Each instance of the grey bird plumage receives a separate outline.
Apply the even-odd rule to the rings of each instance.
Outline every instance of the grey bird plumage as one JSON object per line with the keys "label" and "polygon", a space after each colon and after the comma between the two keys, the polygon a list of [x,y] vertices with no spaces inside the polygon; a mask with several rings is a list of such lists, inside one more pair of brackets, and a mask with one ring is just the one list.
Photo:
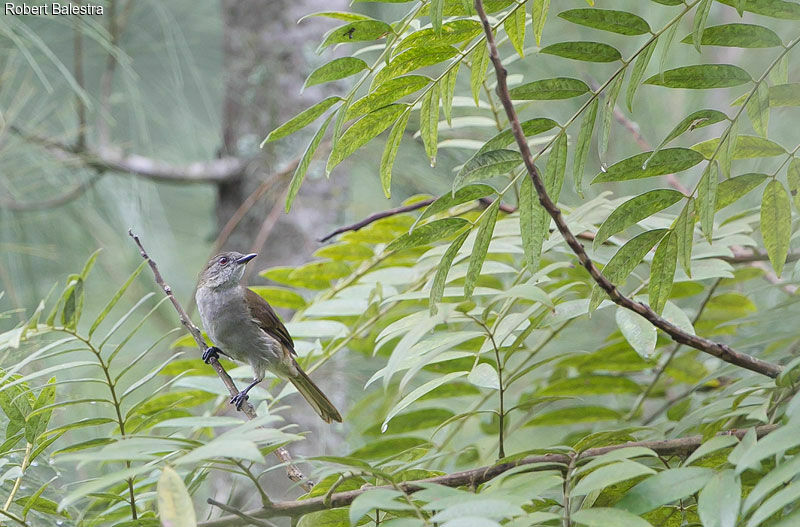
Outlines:
{"label": "grey bird plumage", "polygon": [[269,304],[258,295],[240,284],[246,263],[257,255],[253,254],[246,255],[236,252],[220,253],[212,258],[201,273],[196,296],[197,305],[205,330],[214,344],[225,354],[237,361],[247,363],[253,368],[255,379],[234,401],[239,408],[246,397],[247,391],[263,379],[267,370],[292,382],[317,413],[327,422],[342,420],[341,415],[323,393],[302,370],[294,358],[294,344],[287,330]]}

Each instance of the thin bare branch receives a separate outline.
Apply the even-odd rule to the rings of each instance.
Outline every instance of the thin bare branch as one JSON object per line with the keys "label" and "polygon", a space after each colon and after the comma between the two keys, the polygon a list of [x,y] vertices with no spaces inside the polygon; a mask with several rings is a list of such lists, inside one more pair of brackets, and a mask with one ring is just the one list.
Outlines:
{"label": "thin bare branch", "polygon": [[647,305],[624,296],[597,268],[579,241],[566,224],[560,210],[547,194],[542,178],[533,161],[531,152],[509,93],[506,79],[507,72],[499,56],[492,31],[481,0],[475,0],[475,7],[482,22],[490,52],[490,57],[496,71],[498,95],[504,107],[526,168],[538,195],[540,204],[553,219],[557,228],[581,264],[589,273],[592,278],[614,303],[638,314],[669,335],[673,340],[704,352],[731,364],[774,378],[778,376],[783,369],[779,366],[734,350],[729,346],[687,332],[657,314]]}
{"label": "thin bare branch", "polygon": [[[186,312],[173,294],[170,286],[165,283],[156,264],[150,257],[144,248],[138,236],[129,229],[128,234],[134,241],[139,249],[140,254],[148,263],[153,273],[155,281],[164,292],[178,313],[181,322],[194,339],[201,351],[206,350],[206,344],[201,332],[191,321]],[[312,485],[292,462],[292,457],[284,447],[280,447],[273,452],[286,466],[287,476],[293,481],[300,484],[306,491],[310,490]],[[212,356],[209,362],[225,385],[232,397],[240,393],[233,380],[216,358]],[[251,420],[257,418],[256,410],[248,401],[241,406],[241,411]]]}
{"label": "thin bare branch", "polygon": [[[570,462],[570,458],[574,456],[576,463],[617,450],[630,447],[642,447],[651,449],[661,457],[676,456],[686,457],[696,450],[704,441],[702,434],[669,440],[647,441],[639,441],[588,449],[573,456],[563,453],[551,453],[526,457],[518,460],[486,466],[470,470],[425,479],[398,483],[397,487],[407,493],[412,493],[422,489],[421,484],[430,483],[451,487],[474,486],[484,483],[516,467],[536,464],[530,471],[552,470],[554,468],[564,470]],[[365,486],[360,489],[335,493],[331,495],[294,501],[273,502],[271,506],[243,512],[248,517],[262,518],[279,517],[298,517],[309,513],[332,508],[344,507],[350,505],[356,497],[370,490],[377,489],[392,489],[396,486]],[[224,516],[215,519],[198,523],[198,527],[232,527],[246,524],[239,516]],[[760,438],[777,429],[779,425],[765,425],[755,428],[756,435]],[[749,429],[736,429],[718,433],[718,435],[730,435],[741,439]]]}
{"label": "thin bare branch", "polygon": [[182,165],[175,165],[136,154],[126,154],[114,147],[103,147],[95,150],[89,147],[80,148],[47,138],[28,133],[14,126],[9,126],[11,131],[29,142],[39,145],[53,152],[60,157],[69,157],[77,159],[84,165],[99,171],[113,171],[132,174],[153,180],[177,183],[222,183],[231,181],[242,176],[249,161],[236,157],[227,157]]}
{"label": "thin bare branch", "polygon": [[77,185],[72,189],[60,196],[42,201],[21,202],[8,198],[0,197],[0,208],[16,211],[42,210],[55,208],[65,204],[79,197],[96,184],[104,174],[103,172],[97,172],[91,176],[85,181]]}

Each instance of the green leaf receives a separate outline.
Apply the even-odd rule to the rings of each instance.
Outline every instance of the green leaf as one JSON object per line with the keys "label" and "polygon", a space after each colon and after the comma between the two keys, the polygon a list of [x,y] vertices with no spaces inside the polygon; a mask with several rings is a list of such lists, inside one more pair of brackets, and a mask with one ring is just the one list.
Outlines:
{"label": "green leaf", "polygon": [[540,255],[547,227],[547,223],[543,220],[546,213],[539,203],[531,178],[526,175],[523,179],[520,186],[519,214],[520,220],[520,229],[523,248],[530,271],[538,269]]}
{"label": "green leaf", "polygon": [[577,510],[572,516],[573,522],[591,527],[652,527],[650,523],[640,517],[623,510],[612,508],[595,508]]}
{"label": "green leaf", "polygon": [[622,84],[624,80],[624,72],[622,72],[612,83],[604,100],[601,110],[601,116],[598,140],[598,153],[601,160],[604,160],[607,150],[610,133],[611,124],[613,120],[614,109],[616,105],[616,101],[620,92]]}
{"label": "green leaf", "polygon": [[71,274],[67,288],[62,296],[64,305],[61,318],[62,325],[66,328],[71,329],[75,329],[80,319],[84,300],[83,286],[84,282],[80,276]]}
{"label": "green leaf", "polygon": [[468,382],[476,386],[496,390],[500,389],[499,377],[497,372],[494,367],[487,363],[479,363],[472,369],[467,378]]}
{"label": "green leaf", "polygon": [[657,332],[655,327],[648,321],[636,313],[622,307],[618,307],[615,313],[615,318],[617,325],[625,339],[640,356],[645,359],[649,359],[655,350],[657,338]]}
{"label": "green leaf", "polygon": [[[771,140],[756,136],[744,135],[740,135],[736,137],[732,154],[732,159],[744,159],[764,157],[770,157],[787,154],[784,148]],[[691,149],[703,155],[706,159],[710,159],[713,154],[717,149],[719,142],[719,138],[715,138],[697,144],[692,146]],[[718,150],[722,151],[725,145]]]}
{"label": "green leaf", "polygon": [[442,110],[448,125],[452,125],[452,110],[453,100],[457,78],[458,70],[460,66],[460,62],[458,62],[448,71],[440,82],[440,88],[442,104]]}
{"label": "green leaf", "polygon": [[742,513],[746,514],[757,504],[777,488],[784,485],[789,482],[800,473],[800,456],[794,456],[789,460],[785,460],[759,480],[757,484],[752,489],[747,496],[742,507]]}
{"label": "green leaf", "polygon": [[665,71],[649,78],[643,83],[672,88],[701,89],[707,89],[738,86],[753,81],[748,72],[737,66],[726,64],[704,64],[698,65],[685,66]]}
{"label": "green leaf", "polygon": [[454,179],[453,184],[453,193],[468,183],[478,180],[491,178],[505,174],[513,170],[523,162],[522,157],[517,151],[505,149],[495,150],[476,155],[465,163]]}
{"label": "green leaf", "polygon": [[158,509],[161,524],[165,527],[196,527],[197,521],[191,497],[182,479],[169,465],[162,467],[162,472],[157,485]]}
{"label": "green leaf", "polygon": [[519,55],[522,59],[524,56],[524,43],[526,28],[526,14],[524,6],[519,7],[521,8],[516,8],[510,16],[504,21],[504,28],[512,44]]}
{"label": "green leaf", "polygon": [[40,410],[51,406],[55,401],[56,394],[55,377],[53,377],[48,382],[41,390],[32,408],[32,412],[40,412],[31,414],[26,421],[25,434],[27,443],[36,444],[38,437],[47,429],[52,413],[52,409],[43,411]]}
{"label": "green leaf", "polygon": [[436,156],[438,144],[437,139],[438,133],[439,111],[439,84],[435,82],[424,96],[421,104],[420,115],[420,132],[424,146],[432,167],[436,165]]}
{"label": "green leaf", "polygon": [[764,82],[758,84],[755,92],[746,105],[746,111],[754,130],[763,138],[766,138],[769,118],[770,104],[769,89]]}
{"label": "green leaf", "polygon": [[304,298],[293,290],[285,288],[270,286],[250,286],[249,288],[270,303],[272,306],[277,307],[291,309],[301,309],[306,306],[306,302]]}
{"label": "green leaf", "polygon": [[639,86],[656,47],[658,39],[656,38],[637,56],[628,84],[626,95],[626,103],[629,111],[632,111],[632,106],[635,93]]}
{"label": "green leaf", "polygon": [[672,46],[680,24],[675,23],[670,27],[659,39],[662,44],[661,54],[659,60],[659,78],[663,79],[667,59],[670,55],[670,50]]}
{"label": "green leaf", "polygon": [[550,0],[532,0],[531,4],[532,14],[532,28],[534,33],[535,41],[537,46],[541,46],[541,38],[544,25],[550,5]]}
{"label": "green leaf", "polygon": [[787,179],[790,195],[791,193],[796,208],[800,210],[800,159],[794,157],[789,164],[787,170]]}
{"label": "green leaf", "polygon": [[[296,527],[341,527],[350,525],[349,521],[348,510],[343,509],[331,509],[314,512],[302,515],[299,520]],[[346,481],[344,485],[348,485]]]}
{"label": "green leaf", "polygon": [[658,189],[643,193],[625,202],[615,209],[601,225],[596,234],[593,243],[595,250],[612,236],[622,231],[644,219],[678,202],[684,197],[682,193],[671,189]]}
{"label": "green leaf", "polygon": [[449,192],[444,194],[438,198],[425,209],[417,222],[418,223],[425,219],[434,215],[448,210],[460,204],[471,202],[495,193],[495,189],[489,185],[481,184],[472,184],[460,188],[454,194]]}
{"label": "green leaf", "polygon": [[[781,38],[772,30],[762,26],[752,24],[733,23],[708,27],[702,32],[701,45],[747,48],[764,48],[782,46]],[[690,35],[681,40],[682,43],[691,43],[694,35]]]}
{"label": "green leaf", "polygon": [[336,11],[320,11],[305,15],[298,20],[298,24],[309,18],[316,17],[324,17],[347,21],[366,20],[371,20],[371,17],[362,14],[350,12]]}
{"label": "green leaf", "polygon": [[715,473],[710,469],[698,467],[684,467],[665,470],[656,475],[644,480],[635,486],[617,503],[616,507],[634,514],[642,514],[650,511],[662,505],[668,504],[691,495],[704,487]]}
{"label": "green leaf", "polygon": [[[455,415],[452,411],[442,408],[424,408],[395,416],[392,420],[392,424],[390,428],[391,433],[411,432],[435,427],[446,421]],[[365,435],[376,436],[380,434],[380,427],[377,425],[369,427],[365,432]]]}
{"label": "green leaf", "polygon": [[435,315],[438,309],[437,304],[442,300],[447,277],[453,261],[459,250],[471,231],[465,231],[454,240],[445,252],[438,266],[436,274],[432,283],[429,305],[431,314]]}
{"label": "green leaf", "polygon": [[428,77],[421,75],[406,75],[391,79],[377,87],[375,90],[354,102],[348,108],[346,114],[346,120],[356,118],[390,104],[427,86],[431,82]]}
{"label": "green leaf", "polygon": [[613,62],[621,59],[621,54],[617,49],[607,44],[597,42],[583,41],[576,41],[572,42],[562,42],[550,45],[543,48],[539,51],[541,53],[554,55],[570,59],[591,62]]}
{"label": "green leaf", "polygon": [[715,210],[719,210],[733,203],[760,185],[763,181],[769,177],[766,174],[754,173],[743,174],[743,175],[724,180],[718,185]]}
{"label": "green leaf", "polygon": [[396,251],[431,244],[435,242],[446,238],[456,233],[469,224],[468,221],[462,218],[444,218],[446,219],[436,220],[416,228],[414,231],[405,234],[396,239],[389,244],[386,249],[388,251]]}
{"label": "green leaf", "polygon": [[342,57],[333,60],[313,71],[304,82],[303,89],[316,85],[341,79],[348,77],[368,68],[368,65],[363,60],[352,57]]}
{"label": "green leaf", "polygon": [[444,0],[431,0],[429,11],[429,15],[431,22],[432,27],[436,35],[441,35],[442,31],[442,21],[444,4]]}
{"label": "green leaf", "polygon": [[640,35],[651,31],[650,27],[646,21],[638,16],[624,11],[610,10],[595,8],[590,9],[586,8],[574,9],[562,12],[558,16],[576,24],[624,35]]}
{"label": "green leaf", "polygon": [[[796,504],[800,497],[800,485],[794,484],[790,484],[777,492],[764,502],[753,514],[747,523],[747,527],[756,527],[760,525],[771,516],[788,506]],[[789,516],[784,516],[784,521],[773,525],[777,527],[789,527],[796,524],[798,518],[797,509]]]}
{"label": "green leaf", "polygon": [[680,172],[688,169],[703,161],[704,156],[695,150],[683,148],[668,148],[660,151],[653,155],[649,152],[638,154],[618,162],[596,176],[592,183],[623,181],[651,177]]}
{"label": "green leaf", "polygon": [[116,291],[114,295],[105,306],[93,323],[89,330],[88,335],[90,339],[97,327],[101,324],[129,287],[147,265],[147,261],[143,260],[120,288]]}
{"label": "green leaf", "polygon": [[551,148],[544,174],[544,182],[547,193],[551,200],[555,203],[559,200],[565,174],[568,150],[566,133],[561,132],[555,140]]}
{"label": "green leaf", "polygon": [[715,474],[700,492],[697,511],[704,527],[736,527],[741,499],[741,483],[732,469],[725,469]]}
{"label": "green leaf", "polygon": [[441,45],[439,46],[417,47],[409,49],[400,54],[395,56],[388,64],[375,75],[372,84],[372,89],[375,89],[382,84],[387,81],[420,68],[434,65],[456,56],[459,52],[455,47],[447,45]]}
{"label": "green leaf", "polygon": [[400,500],[403,496],[403,492],[392,489],[370,489],[355,498],[350,506],[349,513],[349,525],[358,525],[360,519],[374,509],[389,510],[410,510],[411,506],[407,503]]}
{"label": "green leaf", "polygon": [[597,490],[602,490],[615,484],[624,481],[646,475],[652,475],[657,472],[653,469],[634,461],[628,459],[624,459],[601,467],[585,476],[575,485],[570,494],[577,496],[583,496]]}
{"label": "green leaf", "polygon": [[719,183],[719,176],[716,162],[711,162],[707,166],[698,184],[698,193],[697,202],[699,209],[701,229],[711,244],[713,227],[713,222],[716,209],[717,191]]}
{"label": "green leaf", "polygon": [[385,431],[390,421],[406,408],[421,397],[427,394],[433,390],[457,378],[462,377],[469,373],[465,371],[459,371],[457,372],[452,372],[442,376],[439,376],[423,384],[408,394],[390,410],[382,425],[382,431]]}
{"label": "green leaf", "polygon": [[[515,142],[515,138],[512,130],[509,128],[498,133],[485,143],[480,148],[475,155],[490,151],[504,148]],[[523,134],[527,137],[542,133],[558,126],[556,122],[551,119],[545,118],[534,118],[521,123]]]}
{"label": "green leaf", "polygon": [[392,128],[390,132],[382,155],[380,167],[380,178],[383,191],[388,199],[391,195],[391,179],[394,162],[410,116],[410,110],[402,114]]}
{"label": "green leaf", "polygon": [[595,98],[590,104],[586,111],[578,136],[575,149],[575,155],[573,165],[573,174],[575,189],[578,194],[582,196],[582,183],[587,159],[591,144],[592,137],[599,104],[599,99]]}
{"label": "green leaf", "polygon": [[266,144],[272,141],[275,141],[293,133],[307,126],[315,121],[329,108],[338,102],[344,100],[340,97],[333,96],[323,100],[301,112],[270,132],[261,144],[261,149]]}
{"label": "green leaf", "polygon": [[464,289],[465,299],[470,300],[480,274],[492,237],[499,209],[500,199],[496,199],[486,210],[483,214],[483,218],[478,229],[472,252],[469,261],[468,269],[465,279]]}
{"label": "green leaf", "polygon": [[[745,0],[743,8],[746,11],[752,12],[757,14],[785,20],[800,20],[800,7],[797,3],[781,0]],[[717,0],[721,3],[735,7],[742,0]]]}
{"label": "green leaf", "polygon": [[[616,285],[620,285],[633,271],[648,253],[666,234],[667,229],[656,229],[637,235],[620,248],[602,270],[603,275],[610,281]],[[596,285],[592,292],[589,308],[590,313],[599,306],[606,293]]]}
{"label": "green leaf", "polygon": [[780,182],[774,179],[765,186],[761,207],[761,230],[767,252],[772,266],[776,273],[780,277],[785,263],[791,237],[791,207],[788,193]]}
{"label": "green leaf", "polygon": [[308,169],[334,115],[332,113],[323,123],[314,136],[304,152],[294,172],[288,188],[285,204],[285,212],[288,213],[301,187]]}
{"label": "green leaf", "polygon": [[434,28],[428,28],[413,32],[402,40],[393,50],[393,54],[396,55],[407,49],[414,48],[422,48],[438,46],[454,45],[471,39],[482,32],[482,26],[480,22],[476,20],[466,19],[456,19],[442,24],[441,31],[437,32]]}
{"label": "green leaf", "polygon": [[682,211],[676,220],[673,227],[676,236],[678,256],[678,260],[687,275],[691,278],[691,257],[693,245],[695,217],[695,200],[690,198],[687,202]]}
{"label": "green leaf", "polygon": [[577,423],[607,421],[617,421],[623,416],[618,412],[609,408],[600,406],[580,406],[578,407],[569,407],[550,412],[539,413],[525,424],[526,427],[535,426],[549,426],[572,425]]}
{"label": "green leaf", "polygon": [[630,379],[623,377],[600,375],[583,375],[583,376],[553,381],[535,394],[538,396],[567,396],[598,395],[616,393],[637,393],[641,392],[641,387],[636,383]]}
{"label": "green leaf", "polygon": [[712,0],[701,0],[701,1],[697,8],[693,22],[693,31],[691,36],[691,40],[697,51],[699,54],[701,51],[701,40],[712,3]]}
{"label": "green leaf", "polygon": [[678,235],[671,230],[662,240],[657,248],[651,264],[650,281],[648,288],[648,301],[651,307],[656,313],[660,315],[671,293],[677,263],[678,251]]}
{"label": "green leaf", "polygon": [[653,152],[651,156],[656,154],[659,151],[667,144],[687,131],[692,131],[696,129],[711,125],[727,119],[727,115],[722,112],[715,110],[699,110],[691,114],[678,123],[675,127],[666,137]]}
{"label": "green leaf", "polygon": [[344,132],[334,147],[327,162],[326,172],[330,172],[334,167],[361,147],[386,129],[408,110],[408,106],[403,104],[392,104],[365,115],[357,121]]}
{"label": "green leaf", "polygon": [[317,49],[317,53],[321,53],[326,48],[335,44],[359,42],[376,40],[382,38],[388,34],[392,33],[392,29],[390,25],[379,20],[371,19],[364,20],[356,20],[328,31],[323,38],[323,41]]}
{"label": "green leaf", "polygon": [[534,81],[511,89],[510,94],[511,98],[517,100],[553,100],[573,98],[589,92],[589,87],[582,81],[578,79],[563,77]]}
{"label": "green leaf", "polygon": [[489,57],[488,46],[481,42],[474,50],[471,54],[469,60],[471,65],[470,74],[470,81],[471,93],[477,107],[480,101],[480,92],[483,82],[486,77],[487,69],[489,61]]}

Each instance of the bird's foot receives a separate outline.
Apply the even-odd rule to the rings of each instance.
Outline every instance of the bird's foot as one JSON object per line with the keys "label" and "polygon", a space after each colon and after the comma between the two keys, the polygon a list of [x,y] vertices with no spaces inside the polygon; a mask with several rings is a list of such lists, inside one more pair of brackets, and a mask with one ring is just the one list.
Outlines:
{"label": "bird's foot", "polygon": [[231,398],[230,403],[235,405],[237,411],[241,411],[243,405],[249,398],[245,390],[236,395]]}
{"label": "bird's foot", "polygon": [[218,360],[221,351],[218,347],[213,346],[207,348],[204,352],[202,356],[203,361],[207,364],[210,364],[211,360],[214,359]]}

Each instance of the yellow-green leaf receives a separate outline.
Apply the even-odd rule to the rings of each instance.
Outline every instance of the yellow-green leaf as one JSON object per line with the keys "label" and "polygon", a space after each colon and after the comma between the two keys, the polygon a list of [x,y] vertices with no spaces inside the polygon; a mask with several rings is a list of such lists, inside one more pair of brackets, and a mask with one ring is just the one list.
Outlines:
{"label": "yellow-green leaf", "polygon": [[380,177],[382,188],[386,197],[391,197],[391,183],[392,171],[397,152],[410,116],[410,111],[406,111],[397,121],[390,132],[382,155],[380,167]]}
{"label": "yellow-green leaf", "polygon": [[158,511],[162,527],[196,527],[197,523],[195,512],[191,498],[182,478],[168,465],[163,468],[157,484]]}
{"label": "yellow-green leaf", "polygon": [[430,161],[431,166],[435,166],[436,161],[439,114],[439,83],[434,83],[423,98],[420,111],[420,131],[425,149]]}
{"label": "yellow-green leaf", "polygon": [[779,277],[782,272],[788,251],[791,234],[791,208],[788,194],[782,184],[776,180],[772,180],[767,185],[763,195],[761,207],[761,232],[768,255],[773,268]]}
{"label": "yellow-green leaf", "polygon": [[655,252],[651,265],[650,278],[650,282],[648,288],[648,298],[650,306],[656,313],[661,314],[665,304],[669,298],[672,288],[678,253],[677,236],[674,232],[670,231],[661,241]]}

